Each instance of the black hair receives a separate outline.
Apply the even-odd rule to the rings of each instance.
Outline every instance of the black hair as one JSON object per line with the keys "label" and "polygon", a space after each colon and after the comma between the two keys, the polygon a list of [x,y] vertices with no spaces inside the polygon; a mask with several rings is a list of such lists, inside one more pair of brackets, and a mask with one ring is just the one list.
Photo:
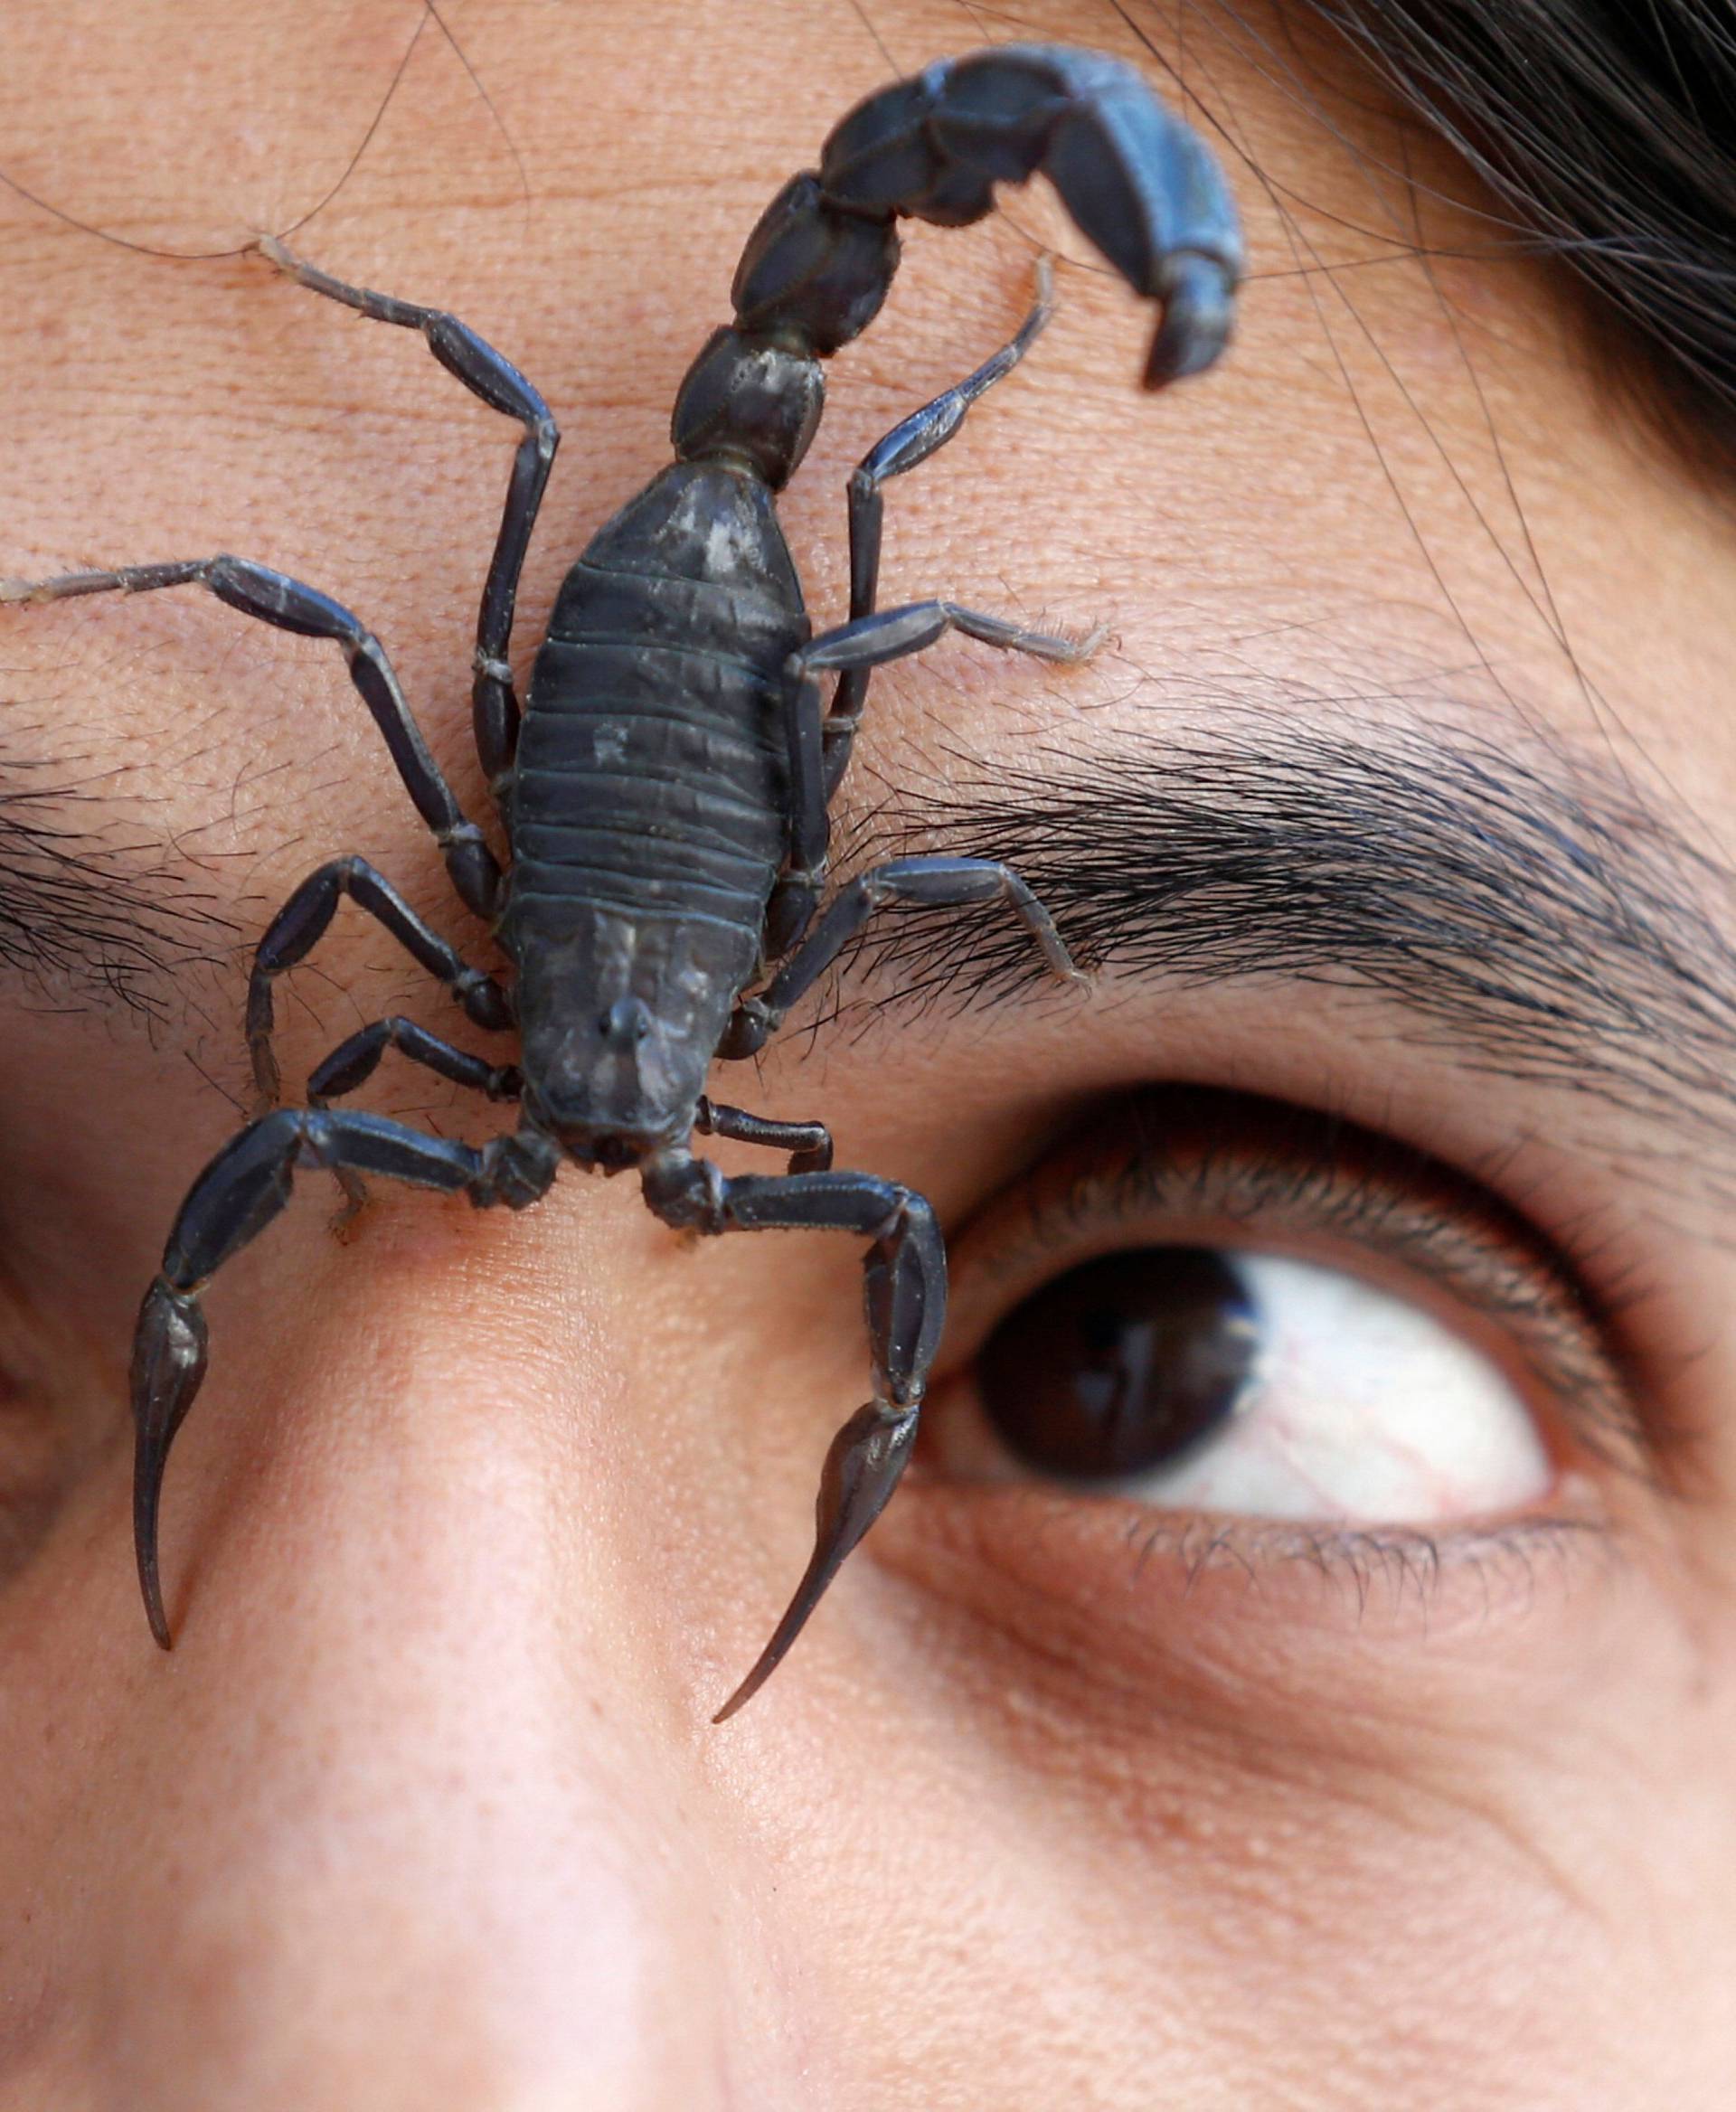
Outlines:
{"label": "black hair", "polygon": [[1665,420],[1683,451],[1710,470],[1736,476],[1736,12],[1727,0],[1301,0],[1346,42],[1407,108],[1447,140],[1481,178],[1513,231],[1575,274],[1623,379]]}

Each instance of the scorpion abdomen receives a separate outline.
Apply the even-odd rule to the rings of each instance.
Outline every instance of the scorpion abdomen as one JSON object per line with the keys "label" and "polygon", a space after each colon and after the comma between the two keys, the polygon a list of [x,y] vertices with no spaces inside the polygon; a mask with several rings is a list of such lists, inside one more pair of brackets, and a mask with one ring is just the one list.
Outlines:
{"label": "scorpion abdomen", "polygon": [[[516,966],[526,1085],[562,1139],[684,1136],[734,999],[757,971],[767,902],[788,847],[787,660],[810,636],[798,583],[765,482],[746,468],[707,461],[674,464],[599,531],[563,583],[535,668],[505,804],[514,857],[502,905],[499,938]],[[575,986],[596,994],[580,1014],[570,1001]]]}

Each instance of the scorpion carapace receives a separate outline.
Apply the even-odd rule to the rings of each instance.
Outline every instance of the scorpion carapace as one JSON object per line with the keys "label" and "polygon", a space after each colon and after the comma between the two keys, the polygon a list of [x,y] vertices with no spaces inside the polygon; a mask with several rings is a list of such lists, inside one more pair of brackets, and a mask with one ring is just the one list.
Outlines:
{"label": "scorpion carapace", "polygon": [[[882,863],[839,890],[820,915],[831,800],[844,769],[873,668],[958,630],[997,647],[1071,662],[1092,647],[937,599],[876,609],[882,486],[944,446],[976,400],[1016,364],[1047,317],[1047,282],[1021,331],[984,365],[888,433],[849,480],[850,618],[815,636],[773,503],[814,437],[824,401],[820,363],[873,319],[898,265],[900,215],[960,226],[988,212],[995,184],[1046,174],[1081,230],[1161,315],[1144,378],[1153,387],[1208,366],[1227,341],[1241,256],[1234,212],[1212,156],[1129,68],[1092,52],[1012,44],[931,67],[862,101],[775,200],[750,237],[733,283],[735,318],[703,346],[683,382],[671,422],[676,460],[598,533],[561,589],[521,716],[507,657],[519,573],[560,436],[536,389],[455,316],[345,284],[263,242],[269,259],[298,284],[374,318],[420,331],[437,359],[476,394],[524,426],[477,623],[473,701],[476,741],[512,856],[505,872],[436,768],[379,640],[337,602],[260,564],[224,555],[0,586],[10,602],[198,583],[250,618],[336,643],[466,907],[487,922],[513,976],[505,983],[464,960],[366,860],[347,855],[311,872],[269,927],[251,965],[246,1032],[262,1111],[203,1171],[182,1206],[139,1317],[133,1362],[136,1560],[154,1636],[170,1646],[157,1568],[157,1514],[167,1452],[206,1370],[203,1286],[284,1209],[297,1165],[328,1169],[355,1199],[371,1174],[520,1210],[543,1195],[565,1160],[609,1173],[637,1166],[648,1206],[669,1224],[703,1232],[807,1227],[863,1238],[873,1395],[834,1438],[823,1472],[814,1554],[775,1635],[718,1717],[740,1708],[780,1661],[842,1562],[887,1503],[909,1456],[946,1306],[945,1251],[930,1205],[891,1179],[833,1169],[826,1127],[758,1117],[704,1097],[711,1062],[753,1053],[879,907],[1005,905],[1061,976],[1075,970],[1052,919],[1012,870],[990,861],[927,855]],[[313,949],[345,895],[385,927],[483,1031],[520,1032],[517,1066],[462,1051],[401,1016],[363,1027],[314,1069],[302,1108],[276,1108],[272,982]],[[521,1109],[518,1128],[477,1148],[331,1104],[370,1077],[387,1049]],[[691,1149],[695,1131],[788,1152],[785,1173],[730,1178]],[[838,675],[828,711],[816,678]]]}

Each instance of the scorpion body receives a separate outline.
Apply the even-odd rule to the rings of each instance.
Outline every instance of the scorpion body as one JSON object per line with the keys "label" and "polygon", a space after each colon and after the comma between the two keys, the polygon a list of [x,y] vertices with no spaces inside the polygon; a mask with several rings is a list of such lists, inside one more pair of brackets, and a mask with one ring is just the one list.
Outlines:
{"label": "scorpion body", "polygon": [[[355,1198],[373,1174],[516,1209],[538,1200],[567,1160],[609,1174],[637,1167],[647,1204],[669,1224],[700,1230],[824,1228],[863,1237],[874,1397],[838,1431],[825,1464],[813,1555],[785,1617],[719,1721],[757,1692],[892,1492],[907,1459],[945,1312],[946,1258],[931,1210],[915,1192],[873,1174],[834,1170],[825,1127],[757,1117],[705,1097],[711,1062],[753,1054],[875,910],[887,902],[1010,906],[1058,974],[1076,973],[1052,920],[1014,872],[988,861],[921,856],[882,864],[838,891],[822,913],[829,803],[844,771],[873,666],[921,649],[952,627],[999,647],[1070,662],[1092,648],[938,600],[876,608],[882,486],[944,445],[977,397],[1014,366],[1047,317],[1046,288],[1017,335],[973,374],[900,424],[850,480],[850,619],[815,637],[774,502],[811,442],[824,406],[822,362],[873,321],[898,267],[900,215],[961,226],[991,210],[995,184],[1046,173],[1080,228],[1161,315],[1144,378],[1152,388],[1209,365],[1227,342],[1241,257],[1234,212],[1211,156],[1128,68],[1090,52],[1016,44],[935,65],[865,99],[828,137],[816,170],[794,176],[759,222],[734,277],[734,322],[716,331],[686,373],[671,419],[675,460],[597,533],[561,588],[521,715],[507,657],[519,574],[559,438],[553,418],[532,384],[457,318],[330,278],[267,241],[265,254],[300,284],[376,319],[419,330],[443,366],[524,429],[478,620],[472,707],[478,750],[513,856],[504,872],[430,759],[379,641],[335,601],[260,565],[229,556],[0,585],[7,601],[197,583],[254,618],[336,642],[467,908],[487,921],[514,974],[510,985],[469,965],[362,858],[324,864],[297,890],[259,944],[250,984],[246,1029],[263,1111],[204,1169],[183,1205],[141,1311],[134,1353],[135,1535],[140,1581],[156,1638],[171,1642],[158,1578],[157,1515],[166,1456],[205,1372],[204,1283],[285,1207],[298,1164],[330,1169]],[[346,895],[383,924],[485,1031],[519,1031],[520,1064],[494,1065],[399,1017],[364,1026],[315,1069],[303,1108],[278,1108],[271,984],[308,954]],[[477,1148],[329,1104],[363,1083],[388,1049],[521,1108],[518,1128]],[[691,1148],[696,1130],[788,1151],[784,1174],[728,1177]],[[828,710],[817,677],[838,676]]]}

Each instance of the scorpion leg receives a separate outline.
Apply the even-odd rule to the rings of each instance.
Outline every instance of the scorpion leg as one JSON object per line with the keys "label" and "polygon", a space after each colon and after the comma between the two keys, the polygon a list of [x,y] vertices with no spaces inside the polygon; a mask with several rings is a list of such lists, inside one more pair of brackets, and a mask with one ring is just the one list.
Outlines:
{"label": "scorpion leg", "polygon": [[515,368],[466,325],[448,313],[347,284],[300,260],[273,238],[259,242],[260,251],[277,269],[302,286],[377,320],[420,331],[438,362],[489,407],[520,421],[525,431],[517,449],[496,542],[482,596],[474,659],[473,718],[476,744],[486,775],[495,790],[514,760],[520,712],[507,659],[521,570],[561,436],[553,417],[537,390]]}
{"label": "scorpion leg", "polygon": [[830,1171],[833,1158],[833,1143],[828,1128],[819,1122],[786,1121],[757,1116],[734,1107],[712,1102],[707,1096],[700,1097],[693,1127],[701,1135],[712,1135],[754,1146],[790,1151],[789,1174]]}
{"label": "scorpion leg", "polygon": [[329,1101],[354,1091],[373,1075],[387,1048],[396,1048],[409,1060],[460,1085],[479,1090],[493,1101],[517,1101],[523,1090],[522,1074],[516,1065],[493,1066],[486,1060],[457,1048],[407,1018],[395,1015],[372,1023],[343,1042],[322,1061],[309,1078],[307,1097],[309,1108],[322,1109]]}
{"label": "scorpion leg", "polygon": [[246,1017],[247,1039],[261,1108],[276,1104],[280,1080],[271,1040],[274,1025],[273,979],[305,958],[330,924],[340,899],[345,894],[377,919],[429,973],[447,985],[472,1022],[486,1031],[505,1031],[513,1022],[507,993],[485,972],[467,964],[453,948],[429,927],[374,867],[358,856],[347,856],[321,866],[298,886],[259,943],[250,979]]}
{"label": "scorpion leg", "polygon": [[873,1240],[864,1260],[864,1290],[875,1382],[874,1397],[842,1426],[827,1452],[817,1502],[815,1547],[791,1601],[755,1664],[712,1720],[722,1723],[753,1697],[788,1651],[841,1565],[880,1514],[897,1485],[913,1445],[927,1374],[940,1342],[948,1287],[944,1245],[929,1203],[909,1188],[869,1174],[847,1171],[730,1178],[684,1151],[669,1151],[646,1163],[646,1202],[666,1222],[714,1234],[734,1230],[810,1229],[850,1231]]}
{"label": "scorpion leg", "polygon": [[500,869],[476,825],[466,817],[426,746],[386,654],[377,638],[349,610],[317,590],[251,561],[221,556],[66,575],[38,582],[0,579],[0,603],[47,601],[113,590],[133,593],[187,584],[202,585],[230,607],[272,626],[297,635],[332,639],[344,650],[353,683],[379,727],[403,784],[440,847],[456,891],[475,914],[492,916],[500,882]]}
{"label": "scorpion leg", "polygon": [[[766,957],[779,959],[799,939],[816,910],[824,880],[829,833],[827,809],[847,767],[872,670],[873,662],[844,667],[828,712],[821,718],[816,690],[806,680],[792,684],[788,721],[792,813],[790,865],[778,882],[766,915]],[[1052,270],[1048,257],[1038,259],[1038,299],[1014,336],[967,378],[901,421],[865,456],[848,483],[852,622],[875,612],[882,541],[883,484],[926,461],[958,431],[971,405],[1017,364],[1052,315]]]}
{"label": "scorpion leg", "polygon": [[813,672],[832,669],[864,676],[875,665],[920,652],[953,628],[996,647],[1064,664],[1089,658],[1109,633],[1105,625],[1079,638],[1037,631],[938,599],[861,616],[816,636],[787,663],[787,732],[790,791],[790,844],[788,862],[768,903],[761,949],[765,960],[780,960],[805,934],[817,902],[829,834],[826,803],[847,759],[856,719],[845,718],[836,748],[826,746],[836,721],[821,719]]}
{"label": "scorpion leg", "polygon": [[1004,900],[1021,918],[1055,974],[1081,985],[1089,980],[1074,963],[1046,908],[1012,868],[997,862],[937,855],[893,860],[858,877],[839,891],[814,929],[761,993],[741,999],[717,1054],[725,1061],[754,1055],[781,1023],[788,1012],[808,990],[872,915],[890,903],[931,907],[961,907]]}
{"label": "scorpion leg", "polygon": [[[484,1059],[458,1049],[408,1019],[396,1015],[373,1023],[356,1032],[328,1055],[309,1077],[306,1103],[312,1109],[323,1109],[331,1100],[354,1091],[372,1075],[388,1046],[399,1049],[406,1057],[461,1085],[483,1091],[491,1101],[517,1100],[522,1094],[523,1076],[516,1066],[492,1066]],[[346,1199],[332,1227],[340,1238],[367,1202],[367,1192],[360,1176],[343,1167],[333,1169]]]}
{"label": "scorpion leg", "polygon": [[932,599],[867,615],[818,635],[791,658],[790,676],[827,669],[866,669],[920,652],[954,628],[1001,650],[1015,651],[1054,662],[1073,664],[1091,656],[1108,635],[1108,626],[1099,626],[1081,639],[1042,632],[942,599]]}
{"label": "scorpion leg", "polygon": [[222,1148],[193,1184],[173,1226],[160,1268],[141,1306],[132,1360],[131,1391],[136,1429],[134,1530],[139,1580],[153,1635],[165,1650],[173,1644],[160,1590],[157,1518],[168,1450],[202,1384],[207,1360],[207,1330],[199,1298],[211,1275],[275,1220],[289,1200],[296,1165],[377,1174],[438,1190],[467,1193],[477,1207],[524,1208],[548,1191],[561,1161],[559,1146],[539,1132],[524,1129],[478,1148],[422,1134],[404,1125],[363,1113],[281,1110],[249,1126]]}
{"label": "scorpion leg", "polygon": [[[852,622],[875,612],[881,553],[884,484],[924,462],[958,432],[972,404],[1017,365],[1052,314],[1052,265],[1046,255],[1037,260],[1037,300],[1014,336],[967,377],[897,425],[866,455],[850,478],[848,489]],[[872,671],[872,664],[844,668],[826,723],[825,782],[827,799],[835,794],[846,767]]]}

